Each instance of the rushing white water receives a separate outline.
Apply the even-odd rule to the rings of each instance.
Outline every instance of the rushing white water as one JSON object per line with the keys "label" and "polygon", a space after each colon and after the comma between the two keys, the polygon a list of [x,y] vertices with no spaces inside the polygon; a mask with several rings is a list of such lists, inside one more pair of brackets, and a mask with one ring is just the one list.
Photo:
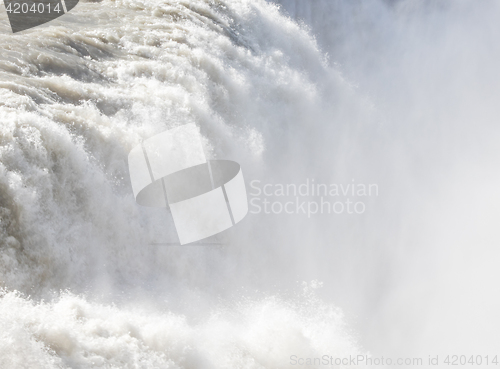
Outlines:
{"label": "rushing white water", "polygon": [[330,71],[310,36],[264,1],[130,1],[84,2],[66,16],[43,27],[12,35],[5,21],[1,24],[1,91],[1,239],[0,282],[5,288],[0,298],[0,367],[143,368],[276,368],[289,366],[290,355],[347,354],[358,352],[339,310],[309,293],[292,292],[302,288],[295,278],[282,274],[288,264],[277,260],[283,257],[287,236],[279,237],[280,230],[267,231],[260,220],[251,218],[220,247],[182,247],[152,246],[150,242],[168,240],[173,230],[166,213],[136,206],[131,190],[126,159],[129,151],[143,139],[177,125],[193,122],[200,126],[209,156],[238,160],[249,179],[275,170],[292,158],[295,144],[305,150],[300,133],[308,128],[302,125],[325,103],[319,96],[349,88],[336,73]]}
{"label": "rushing white water", "polygon": [[[479,354],[492,355],[498,338],[498,261],[499,177],[498,124],[500,91],[498,35],[500,9],[496,2],[402,2],[311,0],[281,1],[284,10],[262,0],[109,0],[80,3],[72,12],[44,26],[13,35],[5,18],[0,24],[0,286],[0,368],[288,368],[291,356],[314,357],[326,354],[341,358],[368,350],[377,355]],[[234,160],[241,164],[247,182],[300,184],[311,178],[318,183],[377,183],[380,194],[367,200],[363,215],[278,215],[252,214],[225,234],[221,247],[150,245],[170,239],[175,232],[166,212],[136,206],[127,172],[127,153],[144,139],[186,122],[199,125],[208,157]]]}

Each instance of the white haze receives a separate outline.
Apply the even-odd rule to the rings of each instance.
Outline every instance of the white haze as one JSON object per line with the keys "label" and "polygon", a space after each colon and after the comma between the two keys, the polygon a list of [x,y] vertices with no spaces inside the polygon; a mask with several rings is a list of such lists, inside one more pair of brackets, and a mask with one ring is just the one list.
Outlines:
{"label": "white haze", "polygon": [[[498,273],[500,231],[499,156],[500,81],[499,60],[500,3],[493,1],[391,1],[282,0],[282,9],[260,0],[106,1],[80,3],[70,14],[43,27],[12,35],[5,18],[0,25],[0,90],[0,285],[0,367],[16,368],[289,368],[291,355],[310,357],[326,354],[342,357],[370,351],[374,356],[423,356],[439,354],[495,354],[500,334]],[[174,126],[192,122],[199,125],[210,157],[239,161],[248,184],[254,178],[266,183],[302,183],[308,178],[327,183],[377,183],[380,196],[368,198],[364,215],[250,215],[227,233],[223,247],[158,247],[149,243],[171,237],[174,231],[166,213],[136,206],[128,177],[127,154],[139,141]]]}
{"label": "white haze", "polygon": [[[349,250],[337,256],[342,259],[349,255],[350,282],[343,280],[348,289],[344,298],[360,313],[359,330],[370,348],[382,353],[400,352],[405,355],[452,354],[494,355],[500,339],[498,310],[500,306],[498,282],[500,253],[500,186],[499,163],[500,75],[499,70],[500,46],[496,39],[499,31],[500,3],[493,1],[478,2],[468,1],[292,1],[282,0],[282,4],[287,13],[310,28],[323,51],[328,53],[330,64],[356,86],[355,92],[373,103],[372,119],[364,120],[349,144],[356,157],[343,163],[353,173],[362,168],[361,174],[379,181],[382,193],[368,223],[357,224],[351,232],[337,232],[339,243],[347,242]],[[361,285],[354,286],[352,280],[362,280]],[[347,241],[350,237],[357,238],[354,243]]]}

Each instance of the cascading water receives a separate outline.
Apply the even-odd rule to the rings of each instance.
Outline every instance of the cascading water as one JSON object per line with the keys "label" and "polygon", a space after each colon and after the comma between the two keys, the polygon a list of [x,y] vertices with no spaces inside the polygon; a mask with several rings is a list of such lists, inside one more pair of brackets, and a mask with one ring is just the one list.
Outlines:
{"label": "cascading water", "polygon": [[[287,163],[299,132],[305,132],[308,116],[321,109],[322,101],[316,101],[321,89],[332,89],[324,77],[338,84],[333,90],[348,89],[337,74],[330,72],[311,38],[290,20],[280,15],[277,8],[262,1],[213,2],[209,1],[106,1],[97,3],[83,2],[71,13],[43,27],[12,35],[4,22],[2,27],[1,86],[1,243],[0,280],[4,288],[0,302],[0,361],[2,367],[217,368],[287,367],[291,354],[310,355],[333,346],[335,352],[345,354],[358,352],[339,309],[320,301],[309,291],[286,297],[287,291],[273,282],[286,265],[271,258],[285,250],[270,246],[278,240],[270,234],[266,243],[256,245],[254,220],[250,219],[220,247],[171,247],[150,245],[153,239],[167,240],[173,232],[166,213],[136,206],[131,190],[127,164],[127,153],[143,139],[180,124],[195,123],[201,128],[208,156],[237,159],[250,179]],[[294,279],[293,288],[303,288]]]}
{"label": "cascading water", "polygon": [[[107,0],[81,3],[70,13],[46,25],[13,35],[6,20],[0,23],[0,286],[0,367],[19,368],[290,368],[292,357],[311,358],[326,355],[341,358],[362,354],[424,357],[435,353],[492,355],[498,335],[497,300],[498,189],[498,127],[500,84],[496,67],[500,49],[495,40],[500,9],[496,2],[335,1],[279,0],[280,6],[261,0]],[[364,214],[256,214],[252,206],[245,220],[225,233],[221,246],[155,246],[176,234],[167,211],[139,207],[134,201],[127,166],[127,153],[144,139],[187,122],[199,126],[208,158],[236,160],[242,166],[250,201],[255,197],[255,180],[262,185],[317,183],[350,185],[377,184],[377,195],[365,199]]]}

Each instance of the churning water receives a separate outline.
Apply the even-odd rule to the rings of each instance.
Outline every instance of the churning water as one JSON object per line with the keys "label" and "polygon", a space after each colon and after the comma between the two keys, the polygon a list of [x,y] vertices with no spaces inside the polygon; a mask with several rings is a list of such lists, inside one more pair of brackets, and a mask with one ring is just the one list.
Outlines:
{"label": "churning water", "polygon": [[[5,13],[0,24],[0,323],[0,367],[6,368],[289,368],[292,356],[304,358],[326,355],[343,358],[368,352],[394,357],[451,354],[495,355],[500,334],[498,273],[500,202],[499,186],[500,48],[500,3],[493,1],[390,1],[282,0],[278,4],[257,0],[108,0],[81,2],[72,12],[46,25],[12,35]],[[134,202],[127,166],[127,153],[144,139],[187,122],[199,125],[208,158],[234,160],[241,164],[250,196],[256,191],[249,184],[300,184],[306,182],[351,185],[356,183],[377,184],[377,196],[365,197],[363,214],[251,214],[225,234],[221,246],[171,246],[153,244],[176,235],[167,212],[140,207]]]}

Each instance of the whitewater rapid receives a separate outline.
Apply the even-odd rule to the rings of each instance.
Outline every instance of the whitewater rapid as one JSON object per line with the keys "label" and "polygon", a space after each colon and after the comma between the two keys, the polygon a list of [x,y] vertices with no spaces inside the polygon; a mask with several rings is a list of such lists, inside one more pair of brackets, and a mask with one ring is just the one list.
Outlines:
{"label": "whitewater rapid", "polygon": [[[252,220],[229,237],[226,247],[151,247],[151,242],[169,240],[174,228],[166,213],[138,207],[132,195],[126,160],[129,151],[143,140],[172,127],[192,122],[200,127],[208,157],[236,159],[250,176],[258,176],[291,160],[292,148],[306,127],[300,127],[321,104],[315,102],[322,89],[331,90],[330,81],[348,90],[339,74],[331,71],[311,36],[265,1],[124,1],[81,2],[72,12],[47,25],[12,35],[6,21],[1,23],[0,90],[1,147],[0,152],[0,286],[0,367],[18,368],[287,368],[290,355],[346,354],[359,352],[340,310],[309,293],[289,292],[281,286],[273,292],[266,288],[280,272],[263,252],[277,240],[264,232],[268,245],[250,236],[255,230]],[[300,281],[292,280],[292,290],[301,291]]]}
{"label": "whitewater rapid", "polygon": [[[500,199],[499,105],[500,7],[497,1],[419,1],[261,0],[108,0],[80,2],[70,13],[42,26],[12,35],[5,12],[0,18],[0,329],[0,368],[292,368],[291,357],[345,357],[370,352],[376,356],[423,357],[439,354],[496,355],[500,330],[498,282]],[[200,128],[206,158],[233,160],[241,165],[251,200],[252,182],[275,189],[277,184],[374,184],[378,194],[365,199],[364,214],[252,214],[223,234],[219,246],[157,245],[175,240],[175,229],[167,211],[140,207],[134,200],[127,165],[127,154],[144,140],[170,128],[190,123]]]}

